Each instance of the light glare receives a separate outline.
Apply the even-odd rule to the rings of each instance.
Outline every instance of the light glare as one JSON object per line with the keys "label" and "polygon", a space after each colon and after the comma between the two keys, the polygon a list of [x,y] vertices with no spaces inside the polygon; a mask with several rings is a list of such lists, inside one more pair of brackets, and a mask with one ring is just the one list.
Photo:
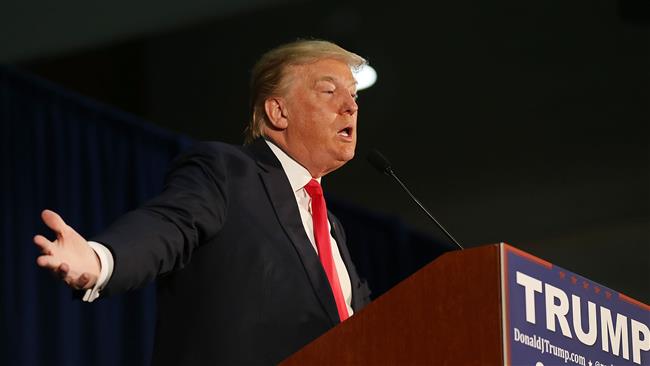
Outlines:
{"label": "light glare", "polygon": [[353,70],[353,75],[357,82],[357,91],[369,88],[375,83],[377,79],[377,75],[376,71],[372,67],[368,65],[363,65],[359,70]]}

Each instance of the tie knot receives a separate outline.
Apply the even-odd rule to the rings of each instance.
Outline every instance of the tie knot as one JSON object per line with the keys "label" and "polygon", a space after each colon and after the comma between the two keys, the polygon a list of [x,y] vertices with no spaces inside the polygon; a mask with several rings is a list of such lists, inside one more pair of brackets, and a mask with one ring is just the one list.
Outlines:
{"label": "tie knot", "polygon": [[322,188],[319,182],[314,179],[313,179],[304,187],[307,192],[312,199],[316,196],[321,196],[323,195]]}

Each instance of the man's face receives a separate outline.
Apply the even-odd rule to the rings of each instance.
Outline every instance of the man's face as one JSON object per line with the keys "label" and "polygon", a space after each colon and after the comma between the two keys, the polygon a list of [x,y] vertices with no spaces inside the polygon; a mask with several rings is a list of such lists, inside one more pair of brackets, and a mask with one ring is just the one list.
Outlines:
{"label": "man's face", "polygon": [[285,115],[288,124],[285,134],[288,153],[309,170],[313,176],[322,176],[338,168],[354,157],[357,131],[356,127],[358,107],[356,103],[356,82],[347,63],[332,59],[325,59],[310,64],[291,66],[287,75],[289,84],[285,99]]}

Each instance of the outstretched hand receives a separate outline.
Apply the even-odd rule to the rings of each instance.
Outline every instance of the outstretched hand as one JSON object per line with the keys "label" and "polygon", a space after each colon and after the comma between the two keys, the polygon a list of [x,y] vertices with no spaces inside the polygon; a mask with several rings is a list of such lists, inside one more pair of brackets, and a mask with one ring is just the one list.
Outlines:
{"label": "outstretched hand", "polygon": [[51,241],[41,235],[36,235],[33,240],[42,253],[37,259],[38,266],[48,269],[61,278],[66,284],[75,289],[85,289],[92,288],[96,283],[100,273],[100,262],[94,250],[89,246],[87,241],[72,228],[66,224],[58,214],[49,210],[44,210],[41,215],[43,221],[56,235],[56,239]]}

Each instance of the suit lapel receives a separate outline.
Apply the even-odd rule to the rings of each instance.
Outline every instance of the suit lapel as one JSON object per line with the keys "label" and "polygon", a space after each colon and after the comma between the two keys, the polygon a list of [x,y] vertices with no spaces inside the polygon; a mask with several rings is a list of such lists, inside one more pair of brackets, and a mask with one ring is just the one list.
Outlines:
{"label": "suit lapel", "polygon": [[262,169],[259,174],[280,223],[299,256],[312,286],[323,308],[328,315],[333,324],[339,323],[339,318],[334,297],[325,273],[317,255],[306,234],[300,216],[294,193],[280,163],[263,139],[258,139],[249,146],[256,158],[259,165]]}

